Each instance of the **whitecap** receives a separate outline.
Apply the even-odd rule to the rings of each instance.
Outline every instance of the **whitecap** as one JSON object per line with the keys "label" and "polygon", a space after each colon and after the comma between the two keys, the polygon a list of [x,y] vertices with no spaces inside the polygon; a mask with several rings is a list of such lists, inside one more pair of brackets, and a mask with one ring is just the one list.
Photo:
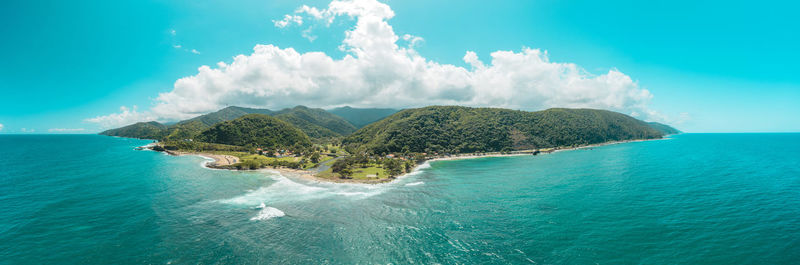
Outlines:
{"label": "whitecap", "polygon": [[263,203],[273,204],[283,202],[292,201],[290,202],[318,199],[334,196],[342,196],[353,199],[361,199],[371,197],[385,192],[390,186],[360,184],[319,183],[308,183],[301,180],[296,181],[283,176],[279,174],[269,175],[275,182],[263,187],[248,191],[244,194],[232,198],[220,200],[218,202],[249,207],[256,207]]}
{"label": "whitecap", "polygon": [[286,215],[285,214],[284,212],[276,208],[272,207],[264,207],[258,214],[250,219],[252,221],[262,220],[266,220],[278,217],[282,217]]}
{"label": "whitecap", "polygon": [[416,182],[414,182],[405,184],[405,186],[415,186],[424,184],[424,182],[420,181]]}
{"label": "whitecap", "polygon": [[417,167],[418,171],[420,169],[426,169],[431,167],[430,162],[431,161],[427,161],[422,164],[418,165]]}

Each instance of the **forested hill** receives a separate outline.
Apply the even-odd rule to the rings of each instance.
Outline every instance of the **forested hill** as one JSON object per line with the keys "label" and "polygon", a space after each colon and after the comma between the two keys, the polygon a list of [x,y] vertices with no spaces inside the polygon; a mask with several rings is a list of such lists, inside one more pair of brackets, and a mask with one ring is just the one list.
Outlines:
{"label": "forested hill", "polygon": [[304,133],[313,138],[321,138],[340,137],[351,133],[357,129],[344,119],[321,109],[317,109],[300,106],[284,109],[280,111],[273,111],[266,109],[247,108],[232,106],[218,111],[206,114],[190,119],[178,122],[172,125],[168,126],[156,122],[138,123],[120,128],[108,130],[100,133],[102,135],[116,136],[134,138],[165,140],[174,140],[193,139],[202,131],[218,123],[235,119],[248,114],[259,114],[272,115],[279,119],[286,121],[301,129]]}
{"label": "forested hill", "polygon": [[624,140],[661,138],[664,134],[647,123],[623,114],[604,110],[584,109],[551,109],[534,112],[529,112],[495,108],[474,108],[455,106],[432,106],[415,109],[407,109],[364,127],[343,140],[343,144],[352,149],[378,154],[396,152],[421,152],[458,153],[504,151],[582,145]]}
{"label": "forested hill", "polygon": [[668,125],[656,122],[647,122],[650,126],[666,135],[678,134],[682,132],[681,131]]}
{"label": "forested hill", "polygon": [[215,112],[209,113],[190,119],[178,122],[178,125],[191,123],[197,121],[201,122],[205,126],[209,127],[218,123],[235,119],[242,116],[249,114],[261,114],[272,115],[274,112],[268,109],[263,109],[247,108],[234,106],[230,106]]}
{"label": "forested hill", "polygon": [[293,124],[298,127],[311,137],[315,138],[332,137],[347,135],[357,130],[354,126],[341,117],[330,113],[322,109],[314,108],[310,108],[303,106],[297,106],[293,108],[288,108],[275,113],[275,117]]}
{"label": "forested hill", "polygon": [[249,114],[232,120],[219,123],[201,132],[196,138],[197,141],[204,142],[249,147],[284,148],[294,148],[307,147],[311,146],[311,142],[308,137],[301,130],[286,122],[270,116],[262,114]]}
{"label": "forested hill", "polygon": [[371,123],[378,121],[391,115],[399,111],[397,109],[381,108],[353,108],[348,106],[331,109],[327,111],[331,113],[343,118],[353,125],[357,128],[361,128]]}
{"label": "forested hill", "polygon": [[124,137],[132,138],[149,139],[161,139],[166,136],[167,132],[167,126],[157,122],[152,121],[150,122],[140,122],[130,125],[119,128],[104,131],[100,133],[102,135]]}

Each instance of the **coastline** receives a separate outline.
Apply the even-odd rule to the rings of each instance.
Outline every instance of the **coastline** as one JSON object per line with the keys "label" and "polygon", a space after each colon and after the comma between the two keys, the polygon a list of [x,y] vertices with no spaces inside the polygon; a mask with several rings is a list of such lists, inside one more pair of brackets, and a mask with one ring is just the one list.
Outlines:
{"label": "coastline", "polygon": [[[210,165],[215,166],[224,166],[231,165],[235,164],[239,162],[239,158],[234,156],[228,155],[222,155],[206,153],[187,152],[175,151],[170,151],[168,150],[164,153],[175,156],[191,155],[198,156],[205,158],[213,159],[214,161]],[[209,166],[209,163],[205,163],[204,166],[208,168],[214,168]]]}
{"label": "coastline", "polygon": [[[411,171],[392,178],[376,180],[333,179],[317,177],[314,171],[297,169],[268,167],[255,170],[258,171],[265,171],[276,172],[284,177],[295,178],[316,183],[358,184],[368,184],[372,185],[379,184],[391,183],[420,171],[421,167],[432,162],[498,157],[531,156],[535,150],[518,150],[511,153],[492,153],[480,155],[474,154],[457,154],[453,155],[436,157],[426,160],[422,163],[415,165]],[[239,162],[239,158],[235,156],[193,152],[169,151],[168,149],[167,154],[177,156],[192,155],[215,160],[210,163],[204,163],[203,166],[210,169],[219,169],[214,166],[225,166],[235,164]],[[643,139],[616,141],[565,148],[553,148],[545,152],[537,153],[539,155],[552,153],[598,147],[625,143],[651,141],[656,140],[665,140],[671,138],[665,137],[657,139]]]}
{"label": "coastline", "polygon": [[[454,155],[429,159],[422,163],[417,165],[409,172],[398,176],[389,182],[394,182],[394,181],[415,173],[419,171],[419,167],[423,165],[431,162],[444,161],[461,160],[482,158],[497,157],[529,156],[531,156],[531,153],[522,153],[525,152],[531,152],[531,150],[514,151],[521,153],[501,154],[475,155],[474,154]],[[671,139],[666,136],[658,139],[638,139],[632,140],[614,141],[567,148],[555,148],[549,152],[543,152],[537,155],[541,155],[564,151],[569,151],[590,148],[619,144],[638,142],[661,140]]]}

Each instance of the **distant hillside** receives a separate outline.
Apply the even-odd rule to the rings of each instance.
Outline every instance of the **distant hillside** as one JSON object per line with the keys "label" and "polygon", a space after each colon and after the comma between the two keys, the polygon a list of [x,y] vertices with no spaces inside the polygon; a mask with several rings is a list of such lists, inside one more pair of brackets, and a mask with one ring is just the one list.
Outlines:
{"label": "distant hillside", "polygon": [[661,132],[666,135],[678,134],[682,132],[668,125],[656,122],[648,122],[649,126]]}
{"label": "distant hillside", "polygon": [[327,111],[331,113],[343,118],[353,125],[357,128],[361,128],[369,124],[377,121],[387,117],[399,111],[395,109],[381,108],[353,108],[348,106],[342,107],[329,110]]}
{"label": "distant hillside", "polygon": [[142,138],[175,141],[194,138],[202,131],[218,123],[235,119],[248,114],[261,114],[270,115],[290,123],[299,128],[312,138],[323,138],[338,137],[352,133],[356,128],[344,119],[321,109],[317,109],[300,106],[279,111],[231,106],[218,111],[206,114],[190,119],[174,123],[168,126],[156,122],[135,124],[116,129],[106,131],[100,134],[105,135],[135,138]]}
{"label": "distant hillside", "polygon": [[432,106],[423,108],[403,110],[384,119],[362,128],[343,140],[343,144],[347,145],[351,148],[374,153],[408,152],[424,152],[457,153],[502,151],[565,146],[574,146],[622,140],[660,138],[663,133],[650,127],[647,123],[623,114],[604,110],[582,109],[552,109],[535,112],[529,112],[495,108],[474,108],[454,106]]}
{"label": "distant hillside", "polygon": [[356,130],[354,126],[341,117],[330,113],[322,109],[316,108],[310,108],[303,106],[295,106],[297,107],[284,109],[275,113],[275,117],[293,124],[302,130],[312,138],[336,137],[337,136],[348,135]]}
{"label": "distant hillside", "polygon": [[115,129],[107,130],[100,133],[100,135],[114,136],[131,138],[148,139],[162,139],[166,134],[167,126],[157,122],[152,121],[150,122],[141,122]]}
{"label": "distant hillside", "polygon": [[196,137],[196,141],[239,146],[252,147],[283,148],[288,148],[297,146],[306,147],[311,146],[311,142],[308,136],[296,127],[286,122],[270,116],[262,114],[248,114],[232,120],[219,123],[203,131]]}
{"label": "distant hillside", "polygon": [[189,123],[197,121],[200,122],[206,126],[209,127],[220,122],[229,121],[248,114],[262,114],[271,115],[275,112],[267,109],[243,108],[245,107],[230,106],[222,109],[218,111],[206,114],[190,119],[178,122],[177,125]]}

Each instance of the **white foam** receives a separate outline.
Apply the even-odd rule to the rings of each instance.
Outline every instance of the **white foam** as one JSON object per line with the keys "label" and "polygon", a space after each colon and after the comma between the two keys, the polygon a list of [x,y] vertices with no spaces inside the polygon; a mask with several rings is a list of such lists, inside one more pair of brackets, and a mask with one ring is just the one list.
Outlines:
{"label": "white foam", "polygon": [[424,182],[420,181],[416,182],[414,182],[405,184],[405,186],[415,186],[424,184]]}
{"label": "white foam", "polygon": [[417,167],[418,171],[420,169],[426,169],[431,167],[429,161],[427,161],[422,164],[418,166]]}
{"label": "white foam", "polygon": [[323,183],[308,183],[301,180],[293,180],[278,174],[271,174],[268,177],[276,181],[268,186],[261,187],[257,189],[248,191],[244,194],[229,199],[219,200],[222,203],[249,207],[262,208],[262,204],[272,204],[284,202],[294,202],[338,196],[343,196],[352,199],[362,199],[378,195],[394,187],[392,186],[360,184]]}
{"label": "white foam", "polygon": [[284,212],[276,208],[272,207],[264,207],[258,214],[250,219],[252,221],[262,220],[266,220],[278,217],[282,217],[286,215],[285,214]]}

